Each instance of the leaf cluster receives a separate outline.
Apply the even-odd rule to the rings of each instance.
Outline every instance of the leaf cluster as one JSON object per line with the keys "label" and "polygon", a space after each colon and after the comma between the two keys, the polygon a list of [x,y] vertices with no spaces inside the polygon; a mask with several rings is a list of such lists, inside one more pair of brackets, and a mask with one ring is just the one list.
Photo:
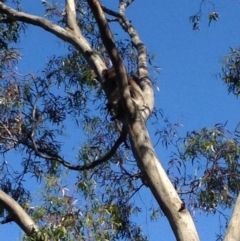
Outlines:
{"label": "leaf cluster", "polygon": [[240,49],[238,48],[231,48],[230,51],[230,53],[223,59],[222,64],[222,76],[221,76],[224,82],[228,87],[229,94],[230,93],[232,93],[238,97],[240,93]]}
{"label": "leaf cluster", "polygon": [[[193,208],[199,208],[208,212],[216,212],[219,207],[228,208],[232,206],[237,195],[238,195],[240,188],[239,182],[240,175],[239,156],[240,158],[239,129],[237,128],[232,135],[225,127],[225,125],[218,124],[212,128],[204,128],[198,131],[189,132],[185,138],[179,140],[178,147],[178,152],[173,155],[170,162],[171,166],[177,167],[178,171],[184,174],[183,177],[175,177],[174,180],[175,184],[179,191],[183,196],[188,195],[189,206]],[[195,169],[194,174],[188,174],[188,170],[194,167]],[[191,165],[188,164],[190,160]]]}

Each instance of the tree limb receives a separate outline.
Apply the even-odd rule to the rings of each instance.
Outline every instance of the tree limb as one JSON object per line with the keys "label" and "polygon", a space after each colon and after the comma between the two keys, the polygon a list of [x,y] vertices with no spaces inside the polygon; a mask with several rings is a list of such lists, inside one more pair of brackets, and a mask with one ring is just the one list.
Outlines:
{"label": "tree limb", "polygon": [[120,55],[117,49],[115,44],[106,18],[99,1],[97,0],[88,0],[88,3],[90,7],[97,22],[102,40],[105,47],[107,51],[115,69],[117,78],[117,82],[122,103],[126,112],[127,112],[127,116],[131,118],[134,118],[135,112],[135,106],[133,103],[128,86],[128,80],[126,70]]}
{"label": "tree limb", "polygon": [[28,236],[32,236],[35,233],[39,231],[39,228],[31,218],[16,201],[4,192],[1,189],[0,191],[0,205],[10,213],[13,219],[21,228]]}
{"label": "tree limb", "polygon": [[103,6],[101,6],[104,12],[113,16],[117,17],[118,21],[122,27],[128,34],[131,39],[133,45],[137,51],[138,53],[138,83],[140,86],[144,94],[145,103],[146,107],[142,112],[142,115],[146,121],[150,115],[151,114],[154,107],[154,95],[151,81],[149,77],[148,69],[147,64],[147,53],[145,45],[144,45],[139,36],[136,30],[132,25],[129,20],[128,21],[124,14],[125,8],[125,4],[127,4],[123,2],[122,4],[120,3],[119,13],[111,10]]}
{"label": "tree limb", "polygon": [[[137,113],[137,118],[128,118],[127,127],[134,156],[142,173],[158,203],[164,213],[167,217],[177,240],[186,241],[188,240],[195,241],[199,240],[194,223],[189,212],[185,209],[179,213],[182,203],[182,202],[157,157],[150,138],[143,116]],[[122,102],[126,110],[130,110],[128,114],[132,114],[132,102],[128,103],[128,98],[132,98],[126,92],[126,78],[125,73],[121,71],[124,66],[113,41],[108,25],[107,21],[98,0],[88,0],[89,5],[93,13],[98,24],[103,42],[116,69],[116,73],[119,77],[118,84],[119,89],[122,95]],[[146,58],[146,49],[144,45],[140,40],[134,28],[133,29],[128,21],[126,27],[131,38],[137,45],[139,53],[138,63],[142,83],[145,83],[144,88],[148,88],[150,101],[153,100],[153,91],[151,83],[149,82]],[[149,103],[153,105],[153,101]]]}
{"label": "tree limb", "polygon": [[63,37],[67,42],[71,36],[66,30],[59,26],[44,18],[34,15],[18,11],[11,8],[7,6],[2,2],[0,2],[0,13],[3,13],[7,15],[10,19],[27,23],[38,26],[46,30],[47,31],[52,33],[62,39]]}
{"label": "tree limb", "polygon": [[122,8],[126,9],[134,0],[128,0],[126,3],[124,0],[120,0],[119,2],[120,4],[120,8]]}
{"label": "tree limb", "polygon": [[74,165],[69,162],[64,160],[63,158],[56,154],[50,153],[51,152],[42,148],[38,148],[32,135],[32,145],[27,142],[20,141],[22,142],[21,143],[34,151],[36,156],[40,157],[46,160],[56,161],[63,165],[63,166],[69,168],[67,169],[79,171],[92,169],[97,166],[105,162],[110,160],[115,154],[120,145],[126,140],[127,135],[126,131],[122,131],[121,134],[112,147],[108,153],[107,153],[102,157],[93,162],[89,163],[85,165]]}
{"label": "tree limb", "polygon": [[0,222],[1,226],[2,224],[6,224],[10,222],[13,222],[15,220],[11,217],[7,217]]}
{"label": "tree limb", "polygon": [[75,0],[66,0],[66,15],[67,23],[67,27],[73,31],[74,32],[78,34],[80,33],[80,28],[78,26],[76,19],[76,13]]}
{"label": "tree limb", "polygon": [[[102,79],[102,72],[106,67],[99,55],[94,52],[91,47],[88,41],[83,36],[80,31],[73,31],[69,28],[65,29],[59,26],[44,18],[34,15],[18,11],[11,8],[6,5],[0,1],[0,13],[6,14],[9,18],[14,20],[23,22],[40,27],[53,34],[59,38],[73,45],[77,50],[81,52],[81,53],[88,62],[88,63],[95,72],[100,82]],[[71,21],[69,20],[70,27],[73,26],[73,20],[71,16]],[[69,0],[69,2],[72,7],[72,0]]]}

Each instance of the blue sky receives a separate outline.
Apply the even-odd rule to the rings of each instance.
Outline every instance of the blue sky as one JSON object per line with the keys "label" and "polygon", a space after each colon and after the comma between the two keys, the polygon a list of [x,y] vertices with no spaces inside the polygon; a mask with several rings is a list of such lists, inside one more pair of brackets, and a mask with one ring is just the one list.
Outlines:
{"label": "blue sky", "polygon": [[[211,4],[202,6],[203,13],[200,31],[192,31],[192,25],[189,21],[189,17],[198,11],[200,0],[164,1],[155,0],[147,1],[136,0],[127,11],[127,15],[139,33],[149,52],[156,54],[156,65],[161,66],[162,70],[157,80],[160,91],[156,91],[156,106],[162,109],[165,115],[173,122],[182,121],[181,133],[215,125],[217,123],[224,123],[228,121],[228,128],[233,131],[239,120],[239,101],[233,96],[228,94],[227,88],[216,75],[221,72],[221,58],[229,52],[229,47],[237,47],[240,42],[239,28],[240,24],[240,3],[236,0],[215,0],[215,10],[219,12],[220,17],[218,22],[213,22],[208,28],[208,13],[214,10]],[[60,40],[36,27],[30,27],[20,44],[23,51],[23,57],[18,67],[21,74],[42,69],[47,61],[47,56],[64,52],[64,45]],[[151,241],[175,240],[165,218],[161,217],[157,223],[148,222],[144,214],[139,219]],[[203,213],[195,215],[197,226],[201,240],[215,240],[215,232],[218,232],[219,222],[218,217],[207,216]],[[24,0],[23,9],[38,14],[41,1],[30,1]],[[159,145],[157,151],[162,163],[166,168],[170,153]],[[0,226],[0,233],[6,233],[4,241],[16,240],[19,235],[18,230],[11,237],[6,232],[6,226]],[[138,201],[142,202],[143,210],[148,208],[144,199],[151,199],[151,194],[147,189]],[[106,6],[113,4],[113,0],[103,1]],[[150,126],[150,131],[154,134],[154,129]],[[16,225],[11,223],[9,230]]]}

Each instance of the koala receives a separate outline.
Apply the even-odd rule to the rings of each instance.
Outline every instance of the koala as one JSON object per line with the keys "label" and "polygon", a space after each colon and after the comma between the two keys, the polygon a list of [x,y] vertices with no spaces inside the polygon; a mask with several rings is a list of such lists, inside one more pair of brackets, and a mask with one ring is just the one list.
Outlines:
{"label": "koala", "polygon": [[[120,92],[117,85],[117,78],[116,73],[114,68],[113,67],[106,70],[105,69],[103,74],[105,78],[105,82],[104,85],[107,95],[108,100],[107,107],[107,108],[113,117],[112,116],[111,120],[123,120],[125,116],[125,112],[121,102],[121,97]],[[138,84],[137,85],[136,79],[128,75],[128,79],[129,89],[131,96],[133,100],[139,109],[143,108],[144,104],[144,99],[142,91]]]}

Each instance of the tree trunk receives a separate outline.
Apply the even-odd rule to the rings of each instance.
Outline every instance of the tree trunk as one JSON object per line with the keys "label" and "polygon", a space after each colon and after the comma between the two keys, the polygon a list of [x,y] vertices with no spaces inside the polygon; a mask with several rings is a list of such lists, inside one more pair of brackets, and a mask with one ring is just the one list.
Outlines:
{"label": "tree trunk", "polygon": [[226,234],[224,238],[224,241],[239,241],[240,239],[240,194],[239,194],[236,201],[232,216],[226,232]]}
{"label": "tree trunk", "polygon": [[187,209],[185,209],[184,204],[180,199],[174,187],[168,177],[165,171],[159,161],[157,157],[149,136],[144,120],[143,118],[133,122],[129,126],[129,131],[131,143],[133,150],[134,155],[141,170],[143,174],[143,177],[152,192],[164,214],[165,214],[178,241],[198,241],[199,239],[193,220],[190,214]]}

